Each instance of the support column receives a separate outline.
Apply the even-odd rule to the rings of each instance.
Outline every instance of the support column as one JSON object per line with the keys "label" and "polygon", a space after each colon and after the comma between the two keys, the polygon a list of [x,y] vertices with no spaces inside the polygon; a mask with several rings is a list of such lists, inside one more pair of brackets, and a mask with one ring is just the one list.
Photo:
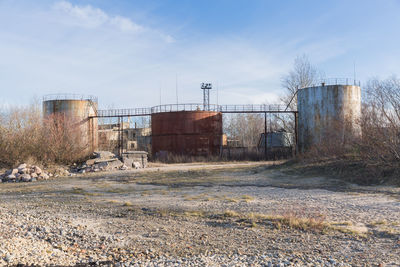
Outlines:
{"label": "support column", "polygon": [[267,114],[265,111],[264,116],[264,155],[266,161],[268,157],[267,150]]}

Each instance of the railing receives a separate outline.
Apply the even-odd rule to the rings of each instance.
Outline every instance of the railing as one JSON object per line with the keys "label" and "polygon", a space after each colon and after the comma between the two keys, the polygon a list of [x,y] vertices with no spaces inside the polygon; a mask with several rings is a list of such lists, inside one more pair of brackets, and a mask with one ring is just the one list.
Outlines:
{"label": "railing", "polygon": [[43,97],[43,101],[58,100],[88,100],[93,102],[98,103],[98,99],[96,96],[90,95],[72,94],[49,94],[44,96]]}
{"label": "railing", "polygon": [[[268,104],[256,105],[251,104],[247,105],[221,105],[218,107],[218,111],[224,113],[248,113],[255,112],[253,113],[272,112],[285,112],[285,110],[286,106],[282,105],[272,104]],[[290,110],[287,112],[291,112]]]}
{"label": "railing", "polygon": [[251,104],[247,105],[218,105],[212,104],[205,106],[202,104],[192,103],[187,104],[178,104],[162,105],[149,108],[120,109],[102,110],[98,110],[96,117],[112,117],[135,116],[148,116],[154,113],[174,112],[185,111],[203,111],[203,110],[216,112],[229,113],[265,113],[263,112],[272,113],[291,113],[296,111],[285,110],[286,106],[282,105],[277,105],[273,104],[269,105],[265,104],[261,105],[255,105]]}
{"label": "railing", "polygon": [[118,109],[102,110],[98,110],[97,113],[97,117],[113,117],[132,116],[146,116],[151,115],[151,109],[149,108],[135,108],[131,109]]}
{"label": "railing", "polygon": [[199,111],[203,110],[212,111],[219,111],[219,106],[214,104],[212,104],[205,106],[203,104],[195,103],[188,103],[184,104],[171,104],[155,106],[151,108],[151,112],[154,113],[168,112],[187,111]]}
{"label": "railing", "polygon": [[331,85],[351,85],[360,86],[360,81],[358,81],[352,78],[324,78],[326,79],[321,79],[317,81],[310,86],[305,86],[308,87],[326,86]]}

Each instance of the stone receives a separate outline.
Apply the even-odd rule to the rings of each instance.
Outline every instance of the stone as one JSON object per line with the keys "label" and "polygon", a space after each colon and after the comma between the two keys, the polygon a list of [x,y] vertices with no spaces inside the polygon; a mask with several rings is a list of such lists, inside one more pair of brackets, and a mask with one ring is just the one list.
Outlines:
{"label": "stone", "polygon": [[33,167],[35,173],[38,175],[42,174],[42,169],[40,167],[36,166]]}
{"label": "stone", "polygon": [[110,160],[104,160],[96,162],[95,166],[94,164],[94,169],[98,169],[109,170],[116,169],[120,168],[123,164],[120,160],[116,159],[112,159]]}
{"label": "stone", "polygon": [[18,168],[18,172],[21,174],[25,174],[28,173],[29,170],[26,168]]}
{"label": "stone", "polygon": [[16,179],[16,176],[12,174],[8,175],[7,174],[6,178],[12,180],[12,179]]}
{"label": "stone", "polygon": [[27,168],[27,164],[23,163],[25,164],[21,164],[16,168],[19,169],[23,169]]}
{"label": "stone", "polygon": [[46,180],[49,179],[49,175],[45,174],[47,173],[43,173],[39,176],[42,178]]}
{"label": "stone", "polygon": [[96,158],[99,159],[109,159],[116,158],[115,154],[111,152],[107,151],[96,151],[93,153]]}
{"label": "stone", "polygon": [[14,175],[18,173],[18,169],[14,168],[15,169],[10,169],[5,172],[6,177],[7,176],[11,174],[12,175]]}
{"label": "stone", "polygon": [[133,166],[136,170],[137,169],[141,168],[141,164],[138,162],[133,162]]}
{"label": "stone", "polygon": [[36,178],[39,176],[34,172],[30,174],[31,178]]}
{"label": "stone", "polygon": [[124,165],[131,168],[134,167],[133,164],[133,159],[129,158],[123,158],[123,161]]}
{"label": "stone", "polygon": [[21,175],[21,181],[24,182],[29,182],[31,180],[31,176],[28,174],[25,174]]}
{"label": "stone", "polygon": [[[88,166],[91,166],[95,164],[96,159],[90,159],[88,160],[87,160],[85,164]],[[85,167],[87,166],[83,166],[81,167]]]}

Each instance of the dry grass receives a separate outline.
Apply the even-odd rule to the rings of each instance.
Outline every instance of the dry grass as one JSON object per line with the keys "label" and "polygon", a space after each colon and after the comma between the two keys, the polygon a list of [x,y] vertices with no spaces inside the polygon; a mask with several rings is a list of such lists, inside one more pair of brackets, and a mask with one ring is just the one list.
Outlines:
{"label": "dry grass", "polygon": [[40,104],[35,104],[29,107],[13,107],[7,110],[0,110],[0,165],[11,167],[23,162],[35,164],[41,163],[46,165],[53,163],[68,164],[79,161],[86,157],[89,153],[88,144],[82,141],[82,133],[78,123],[59,114],[50,116],[44,119],[40,111],[41,109]]}
{"label": "dry grass", "polygon": [[243,223],[245,223],[253,227],[260,225],[271,223],[278,229],[285,227],[302,230],[308,230],[321,231],[330,226],[326,223],[323,216],[317,217],[298,217],[294,214],[290,213],[283,215],[266,214],[250,213],[239,213],[235,211],[230,210],[226,210],[222,215],[223,218],[230,218],[239,219]]}
{"label": "dry grass", "polygon": [[254,200],[254,197],[247,195],[243,195],[242,194],[241,199],[246,202],[250,202]]}
{"label": "dry grass", "polygon": [[73,187],[69,192],[68,190],[68,193],[73,194],[79,195],[92,196],[99,196],[104,195],[98,192],[91,192],[87,191],[82,188],[77,187]]}
{"label": "dry grass", "polygon": [[370,223],[371,226],[386,225],[389,223],[385,220],[377,220],[379,221],[374,221]]}
{"label": "dry grass", "polygon": [[127,202],[124,202],[123,206],[133,206],[133,204],[129,201],[125,201]]}

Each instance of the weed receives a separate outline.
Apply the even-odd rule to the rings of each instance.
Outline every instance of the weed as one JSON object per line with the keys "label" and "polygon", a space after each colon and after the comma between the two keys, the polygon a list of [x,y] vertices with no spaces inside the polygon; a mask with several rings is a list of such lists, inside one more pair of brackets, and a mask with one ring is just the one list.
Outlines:
{"label": "weed", "polygon": [[371,226],[386,225],[389,223],[385,220],[377,220],[379,221],[374,221],[370,223]]}
{"label": "weed", "polygon": [[237,212],[230,210],[226,210],[223,214],[224,217],[239,217],[239,214]]}
{"label": "weed", "polygon": [[133,204],[129,201],[128,201],[124,203],[123,206],[132,206]]}
{"label": "weed", "polygon": [[243,201],[248,202],[249,202],[254,200],[254,197],[247,195],[242,195],[241,198]]}

